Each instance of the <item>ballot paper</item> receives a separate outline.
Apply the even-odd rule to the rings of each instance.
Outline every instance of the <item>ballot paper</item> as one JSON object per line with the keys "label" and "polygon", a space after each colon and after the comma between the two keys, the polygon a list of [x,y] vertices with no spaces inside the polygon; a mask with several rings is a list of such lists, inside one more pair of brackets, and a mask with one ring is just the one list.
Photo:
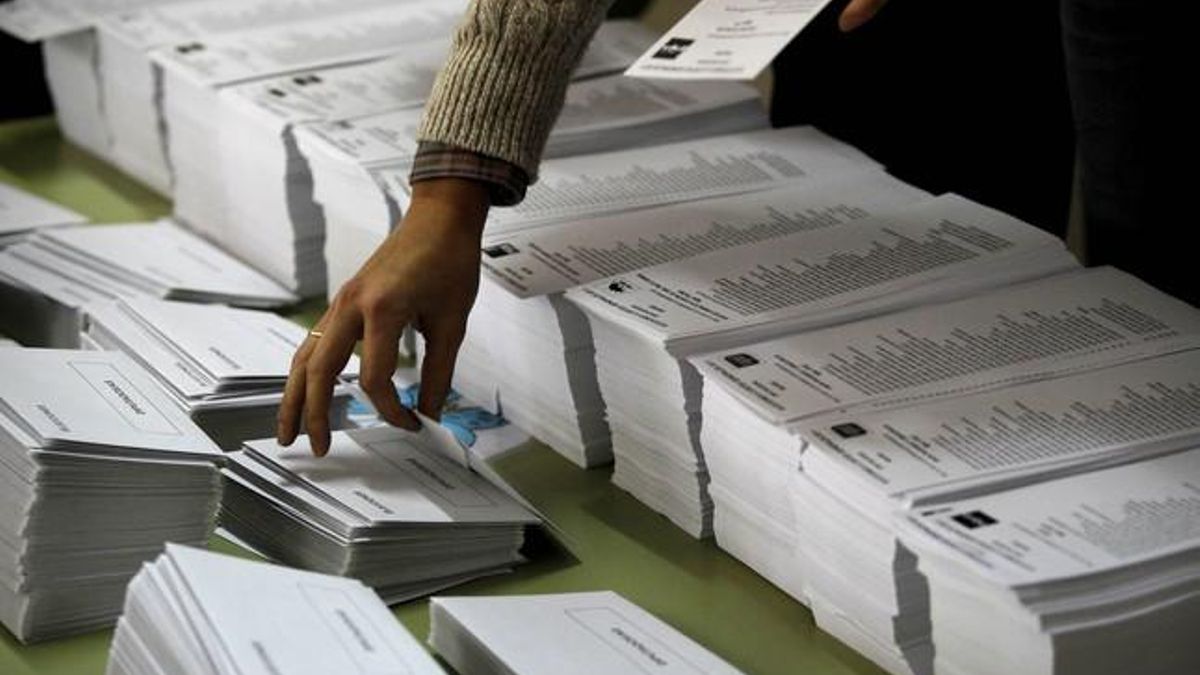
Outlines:
{"label": "ballot paper", "polygon": [[626,75],[637,77],[687,79],[719,79],[750,80],[759,75],[793,38],[829,4],[829,0],[769,0],[753,2],[742,0],[701,0],[694,8],[672,27],[643,55],[627,70]]}
{"label": "ballot paper", "polygon": [[498,486],[466,467],[466,455],[450,431],[429,420],[418,434],[387,426],[334,433],[327,457],[313,457],[306,437],[301,437],[291,448],[283,448],[271,441],[250,442],[245,451],[230,455],[220,522],[232,535],[262,553],[287,564],[323,572],[359,578],[391,603],[418,597],[481,576],[506,571],[523,560],[519,554],[525,527],[540,520],[508,492],[507,486]]}
{"label": "ballot paper", "polygon": [[278,307],[296,302],[296,297],[267,277],[175,223],[164,220],[152,223],[65,227],[39,231],[30,241],[43,252],[116,285],[131,286],[146,294],[164,298],[200,302],[219,302],[248,307]]}
{"label": "ballot paper", "polygon": [[46,80],[54,104],[56,120],[60,131],[69,141],[102,158],[111,158],[112,142],[105,124],[106,106],[102,91],[102,58],[94,26],[108,16],[136,11],[142,8],[181,4],[184,0],[16,0],[0,4],[0,30],[6,30],[29,42],[42,41]]}
{"label": "ballot paper", "polygon": [[165,4],[179,0],[12,0],[0,4],[0,29],[28,42],[41,42],[47,86],[52,98],[59,130],[71,142],[100,157],[108,157],[110,142],[103,119],[104,112],[98,76],[99,58],[96,36],[91,27],[102,16],[151,4]]}
{"label": "ballot paper", "polygon": [[38,228],[87,222],[88,218],[66,208],[4,183],[0,183],[0,249],[23,239],[28,233]]}
{"label": "ballot paper", "polygon": [[852,221],[852,226],[811,229],[614,276],[569,290],[565,296],[588,313],[595,342],[597,377],[607,410],[616,461],[614,481],[697,537],[711,534],[711,502],[701,440],[703,380],[685,357],[783,335],[821,328],[1061,272],[1078,266],[1058,239],[1017,220],[954,195],[945,195]]}
{"label": "ballot paper", "polygon": [[532,186],[523,202],[513,208],[492,210],[487,225],[494,231],[512,231],[538,225],[589,216],[786,186],[879,165],[861,152],[808,126],[753,131],[622,151],[563,158],[542,163],[538,185]]}
{"label": "ballot paper", "polygon": [[27,42],[36,42],[91,28],[99,17],[109,13],[131,11],[150,5],[163,5],[184,0],[12,0],[0,6],[0,30]]}
{"label": "ballot paper", "polygon": [[[691,84],[638,82],[611,73],[627,65],[631,57],[627,44],[647,44],[652,39],[638,23],[627,21],[609,21],[602,24],[576,70],[562,109],[542,157],[553,157],[663,143],[702,136],[764,128],[769,124],[756,89],[735,83],[712,86]],[[393,110],[355,118],[330,117],[326,122],[309,122],[296,130],[296,144],[312,169],[312,198],[324,205],[327,228],[325,251],[332,295],[356,270],[395,224],[408,202],[408,174],[418,144],[417,135],[423,113],[418,107],[395,105]]]}
{"label": "ballot paper", "polygon": [[109,141],[106,157],[120,168],[165,195],[171,195],[171,172],[166,155],[165,121],[161,117],[162,73],[156,71],[150,59],[150,52],[156,47],[203,39],[207,40],[234,33],[326,17],[363,8],[384,5],[392,0],[207,0],[202,2],[191,1],[143,7],[138,11],[105,14],[97,23],[97,50],[102,56],[97,65],[102,114]]}
{"label": "ballot paper", "polygon": [[[930,579],[918,572],[916,555],[900,542],[893,514],[901,509],[921,513],[944,504],[1149,458],[1194,446],[1200,437],[1200,352],[1195,349],[1052,379],[882,411],[825,416],[800,425],[800,435],[810,443],[800,456],[801,471],[792,473],[791,489],[797,534],[797,567],[803,570],[819,626],[848,641],[864,637],[876,649],[899,658],[919,653],[921,661],[910,660],[913,672],[929,672],[928,655],[918,651],[923,643],[928,644]],[[845,621],[823,626],[821,616],[839,615]]]}
{"label": "ballot paper", "polygon": [[511,235],[496,235],[485,238],[483,264],[486,272],[460,354],[455,385],[469,397],[484,402],[496,400],[503,414],[575,463],[587,467],[612,461],[610,434],[596,376],[593,335],[585,315],[558,292],[605,275],[822,228],[838,226],[866,216],[920,200],[928,195],[872,168],[826,180],[818,179],[790,188],[684,203],[629,213],[533,228]]}
{"label": "ballot paper", "polygon": [[417,44],[401,55],[363,64],[311,70],[220,89],[219,122],[215,127],[221,163],[219,186],[225,204],[221,222],[208,221],[207,230],[226,229],[219,239],[249,261],[277,277],[324,287],[323,269],[325,216],[314,201],[311,172],[294,139],[299,124],[326,119],[338,119],[382,109],[421,106],[450,47],[447,39]]}
{"label": "ballot paper", "polygon": [[12,0],[0,5],[0,30],[25,42],[34,43],[47,38],[77,30],[85,26],[79,17],[72,14],[67,7],[58,7],[46,2],[37,0]]}
{"label": "ballot paper", "polygon": [[978,390],[1180,349],[1200,340],[1200,311],[1115,268],[1101,267],[1069,273],[960,300],[812,332],[802,333],[692,358],[706,379],[717,383],[769,423],[781,425],[800,421],[818,414],[859,407],[892,407],[937,396],[958,395]]}
{"label": "ballot paper", "polygon": [[1195,648],[1193,627],[1200,616],[1200,532],[1196,515],[1200,500],[1200,450],[1194,448],[1176,454],[908,513],[904,541],[920,556],[919,567],[929,581],[933,635],[939,672],[972,673],[1182,673],[1200,670],[1200,650]]}
{"label": "ballot paper", "polygon": [[434,597],[430,602],[431,622],[429,644],[460,675],[506,674],[541,675],[568,673],[580,675],[603,675],[622,672],[656,672],[678,674],[735,674],[741,672],[664,622],[612,591],[537,595],[476,597]]}
{"label": "ballot paper", "polygon": [[119,614],[123,589],[140,564],[158,554],[167,540],[203,544],[210,534],[219,497],[218,450],[146,373],[124,355],[112,353],[4,348],[0,354],[0,480],[5,486],[0,502],[0,621],[21,641],[29,642],[92,630],[111,624]]}
{"label": "ballot paper", "polygon": [[[891,409],[1095,369],[1200,345],[1200,311],[1116,269],[1095,267],[965,298],[691,358],[704,378],[702,445],[715,507],[714,522],[718,544],[791,594],[804,599],[803,575],[795,572],[793,549],[807,544],[799,538],[790,496],[790,474],[798,469],[803,438],[792,433],[799,422],[824,414]],[[751,527],[772,534],[755,539],[744,536]]]}
{"label": "ballot paper", "polygon": [[882,208],[895,207],[931,196],[871,166],[825,178],[813,175],[807,183],[749,194],[688,201],[670,207],[554,223],[510,233],[485,233],[482,264],[485,272],[514,296],[528,298],[557,293],[619,274],[794,234],[833,226],[868,216]]}
{"label": "ballot paper", "polygon": [[[307,329],[270,312],[145,298],[87,305],[84,335],[97,348],[123,351],[152,373],[192,418],[223,450],[237,450],[245,441],[272,436],[293,356],[308,334]],[[330,401],[330,428],[339,429],[348,427],[347,410],[353,399],[350,383],[358,378],[358,359],[352,354]]]}
{"label": "ballot paper", "polygon": [[[162,107],[167,133],[168,158],[174,173],[175,215],[304,298],[324,292],[326,285],[322,253],[322,224],[310,199],[300,201],[296,227],[287,216],[291,206],[286,196],[289,157],[288,139],[263,128],[226,119],[227,103],[221,95],[220,88],[288,73],[387,56],[412,45],[430,41],[446,43],[458,21],[466,1],[414,0],[231,34],[164,45],[151,51],[151,59],[164,70]],[[262,143],[268,150],[266,178],[277,176],[266,188],[273,190],[264,198],[255,197],[255,186],[233,187],[259,176]],[[331,104],[343,103],[353,113],[355,98],[364,103],[388,95],[386,91],[377,96],[344,95]],[[256,207],[262,198],[274,207],[259,224]],[[235,175],[226,175],[231,166]]]}
{"label": "ballot paper", "polygon": [[144,566],[131,583],[110,650],[107,675],[216,675],[220,673],[287,673],[292,674],[365,673],[442,674],[442,670],[369,589],[356,581],[287,568],[170,544],[162,555]]}

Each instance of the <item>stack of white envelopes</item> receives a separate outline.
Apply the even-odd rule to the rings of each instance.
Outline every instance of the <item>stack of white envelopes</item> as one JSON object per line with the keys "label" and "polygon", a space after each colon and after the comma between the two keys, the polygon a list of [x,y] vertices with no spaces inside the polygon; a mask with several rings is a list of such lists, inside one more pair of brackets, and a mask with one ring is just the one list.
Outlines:
{"label": "stack of white envelopes", "polygon": [[0,314],[0,328],[30,346],[78,348],[84,308],[89,303],[152,297],[256,307],[277,307],[293,303],[297,298],[267,277],[172,222],[52,228],[32,235],[29,240],[0,251],[0,305],[7,310]]}
{"label": "stack of white envelopes", "polygon": [[[244,441],[274,436],[278,411],[294,354],[308,334],[305,328],[270,312],[150,299],[140,299],[87,305],[83,341],[91,347],[125,352],[151,372],[199,426],[224,450],[237,450]],[[330,423],[333,430],[347,427],[347,410],[353,399],[350,383],[358,377],[358,359],[352,355],[330,402]]]}
{"label": "stack of white envelopes", "polygon": [[261,308],[280,307],[295,302],[297,297],[261,273],[191,232],[168,220],[151,223],[55,228],[39,232],[30,242],[67,264],[80,267],[115,283],[137,288],[148,294],[168,299]]}
{"label": "stack of white envelopes", "polygon": [[443,672],[413,636],[406,631],[371,590],[356,581],[235,558],[183,546],[170,545],[158,559],[145,565],[129,586],[124,612],[113,638],[107,670],[108,675],[215,675],[231,673],[278,673],[324,675],[335,673],[394,673],[434,675]]}
{"label": "stack of white envelopes", "polygon": [[0,621],[21,641],[36,641],[100,628],[117,620],[126,584],[142,563],[156,556],[166,541],[203,544],[210,535],[219,498],[218,449],[141,369],[122,354],[7,348],[0,353],[0,482],[4,487],[0,494]]}
{"label": "stack of white envelopes", "polygon": [[[775,202],[760,203],[754,195],[705,200],[605,217],[583,218],[612,208],[604,196],[612,181],[596,180],[593,195],[581,191],[575,198],[576,218],[564,217],[564,222],[496,223],[485,235],[483,258],[485,274],[460,357],[455,386],[476,401],[499,400],[504,414],[579,465],[590,466],[611,461],[610,439],[595,373],[593,336],[585,316],[562,298],[561,291],[612,273],[785,235],[861,216],[926,194],[885,176],[852,149],[808,128],[761,132],[605,154],[607,163],[593,165],[596,172],[624,172],[650,161],[680,169],[696,162],[792,166],[787,174],[745,169],[758,177],[753,189],[794,186],[795,194],[777,190]],[[720,178],[699,179],[676,194],[694,199],[724,193]],[[851,174],[863,177],[853,190],[835,190],[829,182]],[[642,176],[648,183],[668,179]]]}
{"label": "stack of white envelopes", "polygon": [[[323,67],[394,55],[408,45],[448,40],[467,0],[411,0],[355,9],[324,17],[163,46],[152,51],[152,59],[163,68],[163,108],[170,162],[174,175],[175,215],[303,297],[324,293],[323,230],[310,202],[295,205],[302,209],[294,222],[272,210],[260,221],[253,210],[258,200],[245,201],[246,195],[255,192],[254,186],[233,186],[246,174],[259,181],[258,167],[268,168],[262,177],[271,182],[268,198],[277,209],[286,208],[285,183],[276,179],[288,173],[286,145],[290,141],[265,127],[238,123],[242,113],[220,94],[223,89],[238,84]],[[245,173],[225,174],[229,165],[247,165]],[[255,139],[251,145],[246,142],[247,129]]]}
{"label": "stack of white envelopes", "polygon": [[890,210],[863,209],[874,216],[845,220],[610,277],[569,290],[566,296],[591,315],[598,375],[613,435],[615,482],[696,536],[711,535],[711,504],[701,441],[703,380],[685,357],[773,336],[824,327],[1071,269],[1077,265],[1060,240],[1016,219],[950,194]]}
{"label": "stack of white envelopes", "polygon": [[658,618],[615,593],[610,591],[539,595],[476,597],[436,597],[431,600],[431,626],[429,644],[461,675],[521,674],[526,675],[603,675],[626,672],[665,672],[732,675],[741,672]]}
{"label": "stack of white envelopes", "polygon": [[220,518],[221,526],[242,543],[280,562],[316,571],[354,577],[375,588],[390,605],[479,577],[506,571],[524,560],[520,554],[525,528],[540,521],[505,490],[464,466],[464,452],[449,430],[428,420],[419,434],[385,426],[335,433],[327,457],[313,457],[306,436],[287,449],[268,441],[250,442],[244,452],[231,454]]}
{"label": "stack of white envelopes", "polygon": [[0,183],[0,249],[22,240],[31,232],[39,228],[86,223],[88,218],[59,205],[4,183]]}
{"label": "stack of white envelopes", "polygon": [[919,568],[929,583],[936,670],[940,673],[1023,673],[1048,675],[1200,672],[1200,650],[1195,643],[1200,612],[1200,448],[1173,455],[919,510],[909,515],[904,540],[919,556]]}
{"label": "stack of white envelopes", "polygon": [[803,599],[803,581],[793,561],[793,549],[807,544],[798,537],[789,491],[790,474],[798,470],[803,439],[792,432],[803,421],[836,411],[879,410],[991,389],[1142,358],[1200,344],[1200,311],[1112,268],[1095,268],[1060,275],[962,299],[693,357],[692,362],[704,378],[702,445],[715,507],[714,528],[718,544],[784,589]]}
{"label": "stack of white envelopes", "polygon": [[1097,470],[1195,446],[1200,440],[1200,350],[1193,349],[1056,378],[887,410],[840,413],[809,420],[798,428],[810,445],[801,454],[801,471],[791,473],[797,532],[796,564],[806,579],[808,594],[818,625],[893,672],[930,673],[932,652],[941,648],[930,644],[929,579],[918,570],[916,555],[900,540],[895,519],[897,512],[926,513],[946,502],[959,501],[1063,476]]}

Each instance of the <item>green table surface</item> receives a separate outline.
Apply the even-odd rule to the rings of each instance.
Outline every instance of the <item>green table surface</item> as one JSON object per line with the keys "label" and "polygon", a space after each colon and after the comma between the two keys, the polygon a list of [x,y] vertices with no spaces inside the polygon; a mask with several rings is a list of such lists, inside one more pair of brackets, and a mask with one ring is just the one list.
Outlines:
{"label": "green table surface", "polygon": [[[559,527],[572,542],[572,553],[544,545],[514,573],[475,581],[446,592],[463,595],[548,593],[611,589],[641,605],[747,673],[843,674],[883,672],[814,626],[811,612],[708,541],[694,540],[609,482],[610,469],[580,470],[540,443],[533,442],[497,461],[498,471]],[[169,213],[170,203],[100,161],[64,142],[50,118],[0,124],[0,180],[51,199],[101,222],[123,222],[154,219]],[[22,647],[5,631],[0,629],[0,675],[64,674],[82,675],[103,673],[112,631],[105,631]],[[400,621],[422,640],[428,633],[428,602],[420,599],[393,608]],[[312,321],[323,305],[314,300],[288,312],[301,321]],[[247,557],[251,554],[214,537],[212,549]]]}

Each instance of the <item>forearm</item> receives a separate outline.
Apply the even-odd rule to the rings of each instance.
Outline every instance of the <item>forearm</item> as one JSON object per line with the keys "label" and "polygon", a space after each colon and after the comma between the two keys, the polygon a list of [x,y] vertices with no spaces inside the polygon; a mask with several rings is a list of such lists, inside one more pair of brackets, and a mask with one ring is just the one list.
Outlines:
{"label": "forearm", "polygon": [[612,0],[473,0],[455,37],[455,45],[427,103],[419,138],[461,148],[512,163],[533,180],[551,127],[561,108],[570,76],[605,14]]}

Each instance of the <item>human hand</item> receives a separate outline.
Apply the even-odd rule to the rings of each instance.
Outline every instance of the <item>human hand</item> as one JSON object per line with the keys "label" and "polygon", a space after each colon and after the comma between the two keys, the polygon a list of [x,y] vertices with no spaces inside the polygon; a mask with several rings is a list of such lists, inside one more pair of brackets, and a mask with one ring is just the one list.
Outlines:
{"label": "human hand", "polygon": [[278,418],[277,441],[287,447],[295,440],[303,419],[314,455],[325,456],[330,444],[329,407],[335,383],[360,338],[363,344],[359,384],[385,421],[393,425],[415,430],[421,427],[415,415],[401,405],[391,380],[398,361],[398,344],[405,326],[412,323],[424,336],[426,345],[418,410],[437,420],[450,386],[457,353],[478,288],[482,231],[490,200],[485,184],[465,179],[443,178],[414,183],[410,208],[397,229],[390,234],[352,279],[341,288],[330,306],[294,356]]}
{"label": "human hand", "polygon": [[844,32],[849,32],[861,26],[871,20],[880,10],[886,4],[887,0],[851,0],[845,8],[839,17],[839,28]]}

